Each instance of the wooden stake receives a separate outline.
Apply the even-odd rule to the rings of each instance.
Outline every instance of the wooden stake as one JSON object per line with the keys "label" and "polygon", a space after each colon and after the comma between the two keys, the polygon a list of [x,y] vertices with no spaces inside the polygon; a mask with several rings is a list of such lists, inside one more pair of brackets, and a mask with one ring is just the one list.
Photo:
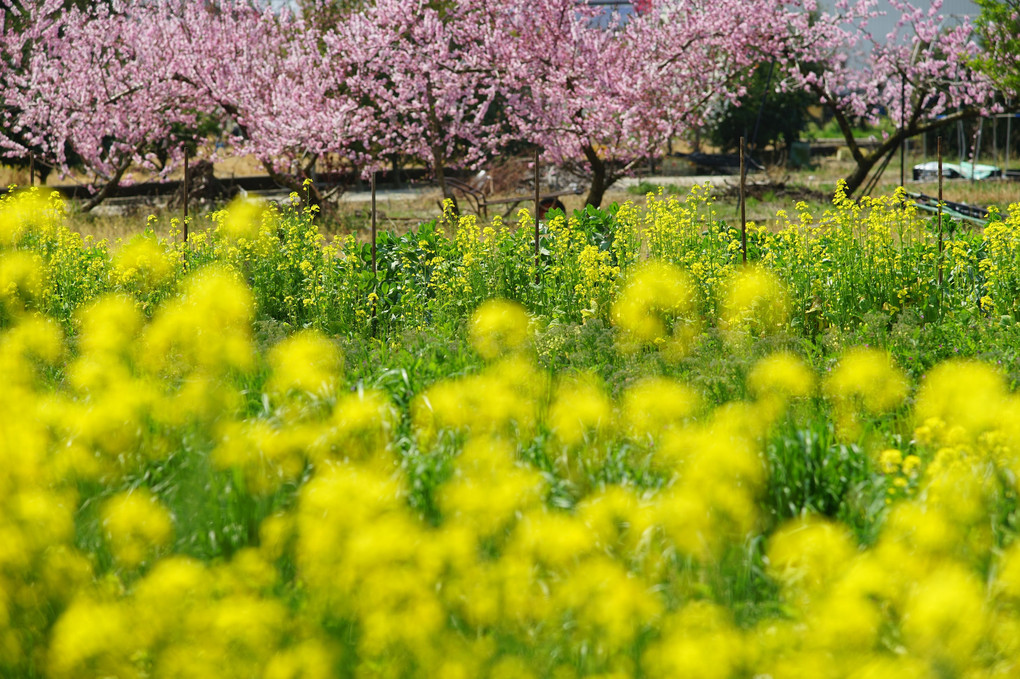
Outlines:
{"label": "wooden stake", "polygon": [[938,173],[938,254],[937,277],[939,287],[941,288],[943,279],[942,264],[943,240],[943,167],[942,144],[942,137],[939,135],[937,143]]}
{"label": "wooden stake", "polygon": [[740,137],[739,157],[740,173],[739,195],[741,226],[741,239],[742,261],[746,265],[747,259],[746,213],[745,212],[746,171],[745,156],[745,137]]}
{"label": "wooden stake", "polygon": [[901,75],[901,129],[904,133],[904,137],[901,143],[901,155],[900,182],[901,187],[905,186],[905,152],[907,140],[905,130],[905,94],[906,74]]}
{"label": "wooden stake", "polygon": [[984,119],[982,118],[979,122],[979,127],[976,140],[971,168],[971,182],[972,184],[976,182],[976,166],[979,162],[980,153],[983,134],[983,127]]}
{"label": "wooden stake", "polygon": [[540,262],[540,241],[539,216],[541,207],[540,186],[540,148],[536,147],[534,153],[535,212],[534,217],[534,248],[536,276],[536,285],[540,280],[539,268]]}
{"label": "wooden stake", "polygon": [[[376,192],[377,172],[373,170],[371,177],[371,243],[373,294],[376,290],[377,282],[377,209]],[[372,300],[372,308],[371,331],[373,338],[377,333],[377,312],[378,298]]]}
{"label": "wooden stake", "polygon": [[[998,133],[998,116],[992,117],[993,129],[992,133],[993,139],[993,149],[994,163],[999,164]],[[1003,172],[999,178],[1001,180],[1005,178],[1005,173]]]}
{"label": "wooden stake", "polygon": [[[1004,177],[1009,176],[1005,174],[1008,172],[1010,159],[1010,147],[1012,132],[1012,120],[1015,114],[1011,114],[1007,119],[1006,143],[1005,152],[1005,159],[1003,171]],[[1012,103],[1012,99],[1007,107],[1011,109]]]}
{"label": "wooden stake", "polygon": [[376,188],[377,174],[374,170],[371,177],[371,234],[372,256],[372,266],[373,276],[377,275],[377,215]]}
{"label": "wooden stake", "polygon": [[188,227],[189,197],[189,182],[190,176],[189,167],[189,150],[185,147],[184,160],[183,198],[183,234],[184,242],[187,243],[188,239]]}

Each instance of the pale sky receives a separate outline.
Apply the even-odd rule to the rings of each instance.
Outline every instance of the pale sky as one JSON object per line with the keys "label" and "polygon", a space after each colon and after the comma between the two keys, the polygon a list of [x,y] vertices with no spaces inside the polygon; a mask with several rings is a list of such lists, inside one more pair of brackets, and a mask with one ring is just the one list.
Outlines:
{"label": "pale sky", "polygon": [[[971,0],[945,0],[942,6],[941,13],[947,17],[947,22],[953,18],[957,20],[965,15],[975,18],[979,13],[979,7]],[[878,8],[886,12],[885,16],[874,19],[871,24],[872,32],[876,37],[884,37],[895,25],[899,18],[899,14],[893,9],[887,0],[879,0]],[[833,0],[820,0],[819,5],[830,7],[835,4]],[[914,0],[916,4],[930,6],[930,3],[918,3]]]}

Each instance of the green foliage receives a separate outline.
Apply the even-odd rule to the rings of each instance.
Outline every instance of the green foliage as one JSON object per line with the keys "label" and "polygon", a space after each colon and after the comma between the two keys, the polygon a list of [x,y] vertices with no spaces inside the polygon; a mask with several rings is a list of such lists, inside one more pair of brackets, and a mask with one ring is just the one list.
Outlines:
{"label": "green foliage", "polygon": [[[734,103],[727,103],[717,116],[709,131],[711,142],[726,151],[738,149],[740,137],[744,137],[749,146],[754,142],[756,148],[752,151],[772,145],[779,146],[780,141],[787,146],[793,142],[798,141],[810,122],[809,107],[817,104],[817,97],[805,90],[776,91],[776,78],[770,76],[770,67],[763,64],[754,70],[745,81],[746,93]],[[757,128],[757,139],[753,138]]]}
{"label": "green foliage", "polygon": [[975,66],[995,81],[1004,92],[1020,93],[1020,67],[1015,56],[1020,53],[1020,2],[1016,0],[975,0],[981,11],[976,23],[981,36],[984,50],[975,60]]}
{"label": "green foliage", "polygon": [[[523,212],[518,228],[445,214],[402,235],[382,234],[375,250],[351,238],[323,244],[313,210],[238,204],[212,216],[187,244],[158,237],[158,224],[124,244],[90,243],[66,228],[58,201],[30,192],[0,201],[0,364],[9,380],[0,401],[11,413],[0,438],[0,523],[14,548],[0,550],[3,577],[34,596],[11,599],[0,629],[18,653],[0,654],[0,674],[41,677],[38,657],[59,677],[94,667],[109,676],[146,676],[155,663],[225,657],[245,677],[259,661],[292,673],[314,666],[321,676],[360,676],[367,666],[405,676],[437,676],[453,654],[467,667],[585,676],[638,669],[648,676],[702,676],[719,661],[698,648],[749,648],[748,671],[816,662],[815,643],[849,664],[901,658],[899,636],[916,634],[907,615],[933,563],[980,584],[949,588],[989,623],[1015,614],[1014,599],[998,600],[1000,588],[1013,587],[1009,554],[1018,554],[1016,388],[1020,381],[1020,206],[978,233],[952,232],[941,252],[929,221],[894,198],[854,203],[838,192],[831,209],[818,216],[801,203],[773,229],[750,228],[748,267],[741,265],[740,234],[716,215],[708,188],[684,196],[652,195],[645,211],[628,204],[548,216],[535,259],[533,221]],[[864,604],[867,650],[844,650],[840,629]],[[1006,651],[993,646],[954,658],[961,666],[1002,660]],[[939,668],[946,658],[913,639],[912,660]]]}

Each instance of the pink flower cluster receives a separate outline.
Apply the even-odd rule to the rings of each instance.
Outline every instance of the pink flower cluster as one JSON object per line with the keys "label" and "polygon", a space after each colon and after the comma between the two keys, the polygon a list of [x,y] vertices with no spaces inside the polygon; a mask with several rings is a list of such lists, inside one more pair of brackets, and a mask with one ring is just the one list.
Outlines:
{"label": "pink flower cluster", "polygon": [[[956,106],[990,106],[994,93],[990,83],[967,68],[977,49],[967,24],[948,26],[937,1],[921,7],[893,0],[902,17],[894,34],[881,41],[867,33],[866,20],[876,13],[874,0],[845,1],[809,21],[814,0],[677,0],[637,1],[627,21],[605,23],[598,8],[576,0],[448,0],[378,0],[328,26],[247,0],[187,1],[115,0],[66,9],[60,0],[33,0],[21,22],[5,22],[0,45],[0,154],[35,157],[65,170],[74,163],[87,169],[96,183],[116,182],[130,165],[141,164],[167,171],[180,159],[183,141],[202,142],[211,124],[227,135],[234,152],[254,155],[272,171],[302,176],[317,157],[339,158],[366,167],[395,155],[415,157],[436,168],[477,162],[516,142],[540,145],[549,162],[575,164],[607,186],[637,160],[660,152],[666,140],[701,125],[713,106],[742,95],[741,78],[758,65],[775,60],[785,69],[784,87],[812,88],[826,103],[857,116],[872,117],[884,109],[898,120],[900,84],[905,77],[910,117],[936,116]],[[868,48],[858,64],[846,57],[854,48]]]}

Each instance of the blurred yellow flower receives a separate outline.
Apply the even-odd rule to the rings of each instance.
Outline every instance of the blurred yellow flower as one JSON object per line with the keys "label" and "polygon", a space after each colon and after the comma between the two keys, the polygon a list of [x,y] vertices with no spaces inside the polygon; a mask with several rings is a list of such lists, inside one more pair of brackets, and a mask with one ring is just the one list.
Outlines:
{"label": "blurred yellow flower", "polygon": [[469,338],[472,345],[483,358],[491,360],[522,350],[527,344],[530,337],[530,320],[526,311],[522,306],[514,302],[494,299],[483,303],[472,316],[469,327]]}

